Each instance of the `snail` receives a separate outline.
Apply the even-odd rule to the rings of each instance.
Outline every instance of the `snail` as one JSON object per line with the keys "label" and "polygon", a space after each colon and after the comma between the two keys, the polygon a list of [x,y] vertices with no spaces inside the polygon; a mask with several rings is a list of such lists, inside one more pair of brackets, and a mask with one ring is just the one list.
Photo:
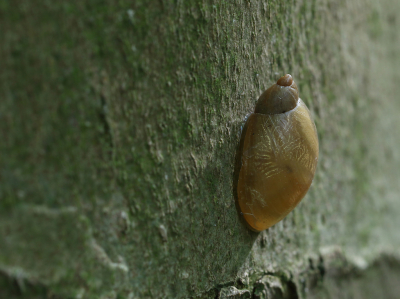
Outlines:
{"label": "snail", "polygon": [[242,132],[240,150],[239,171],[237,185],[237,201],[240,211],[249,227],[253,230],[258,232],[267,229],[283,219],[292,211],[305,195],[311,185],[317,166],[319,146],[316,128],[309,111],[305,104],[299,97],[298,89],[291,75],[286,74],[260,96],[255,107],[255,111],[248,117]]}

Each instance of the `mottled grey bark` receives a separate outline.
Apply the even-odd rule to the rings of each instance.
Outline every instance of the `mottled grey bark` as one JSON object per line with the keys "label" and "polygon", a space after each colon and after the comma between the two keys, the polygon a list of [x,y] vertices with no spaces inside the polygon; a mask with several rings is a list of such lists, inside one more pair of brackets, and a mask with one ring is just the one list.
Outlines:
{"label": "mottled grey bark", "polygon": [[[226,1],[189,0],[129,1],[49,1],[17,0],[0,3],[1,53],[0,76],[0,295],[9,298],[174,298],[231,296],[283,296],[297,298],[358,298],[387,290],[399,278],[400,212],[398,170],[400,165],[399,134],[400,7],[396,0],[374,0]],[[320,139],[320,159],[313,185],[301,204],[282,222],[259,234],[251,232],[240,222],[233,198],[234,165],[241,127],[259,95],[279,76],[286,73],[294,75],[300,94],[314,116]]]}

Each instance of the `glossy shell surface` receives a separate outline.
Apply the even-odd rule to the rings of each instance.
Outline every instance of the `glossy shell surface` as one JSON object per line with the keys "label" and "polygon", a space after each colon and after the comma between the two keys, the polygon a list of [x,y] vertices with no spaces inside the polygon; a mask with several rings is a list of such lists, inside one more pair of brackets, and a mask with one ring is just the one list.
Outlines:
{"label": "glossy shell surface", "polygon": [[306,194],[312,182],[317,165],[319,145],[316,129],[308,109],[301,99],[298,99],[296,107],[284,113],[269,114],[252,113],[248,119],[242,134],[242,149],[241,164],[237,187],[238,203],[243,216],[250,228],[255,231],[265,230],[278,222],[291,212]]}

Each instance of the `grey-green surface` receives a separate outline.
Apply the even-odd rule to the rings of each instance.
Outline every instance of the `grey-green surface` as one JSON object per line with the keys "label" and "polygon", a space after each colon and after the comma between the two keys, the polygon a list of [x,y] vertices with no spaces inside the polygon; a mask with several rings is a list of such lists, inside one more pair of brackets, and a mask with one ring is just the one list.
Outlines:
{"label": "grey-green surface", "polygon": [[[0,137],[0,267],[5,287],[28,296],[41,293],[78,298],[184,298],[192,296],[215,296],[212,291],[225,285],[254,283],[265,272],[296,277],[321,250],[335,246],[368,264],[384,252],[399,254],[400,240],[399,165],[399,111],[400,23],[399,4],[394,0],[316,1],[138,1],[84,0],[77,2],[19,0],[0,2]],[[286,72],[294,76],[302,98],[314,116],[320,139],[320,159],[313,185],[301,204],[281,223],[260,234],[249,232],[239,220],[232,192],[233,170],[241,126],[261,92]]]}

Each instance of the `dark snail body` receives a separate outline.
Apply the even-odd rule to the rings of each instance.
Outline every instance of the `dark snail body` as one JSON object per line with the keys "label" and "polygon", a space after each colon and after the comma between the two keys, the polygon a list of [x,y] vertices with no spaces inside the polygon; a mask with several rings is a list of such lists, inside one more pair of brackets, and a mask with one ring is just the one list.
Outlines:
{"label": "dark snail body", "polygon": [[308,109],[299,96],[297,87],[291,76],[287,74],[279,79],[276,84],[267,89],[260,97],[256,105],[254,113],[248,118],[242,138],[242,155],[237,190],[239,206],[244,218],[252,230],[259,231],[265,230],[278,222],[291,212],[306,194],[312,182],[317,165],[319,145],[315,126]]}

